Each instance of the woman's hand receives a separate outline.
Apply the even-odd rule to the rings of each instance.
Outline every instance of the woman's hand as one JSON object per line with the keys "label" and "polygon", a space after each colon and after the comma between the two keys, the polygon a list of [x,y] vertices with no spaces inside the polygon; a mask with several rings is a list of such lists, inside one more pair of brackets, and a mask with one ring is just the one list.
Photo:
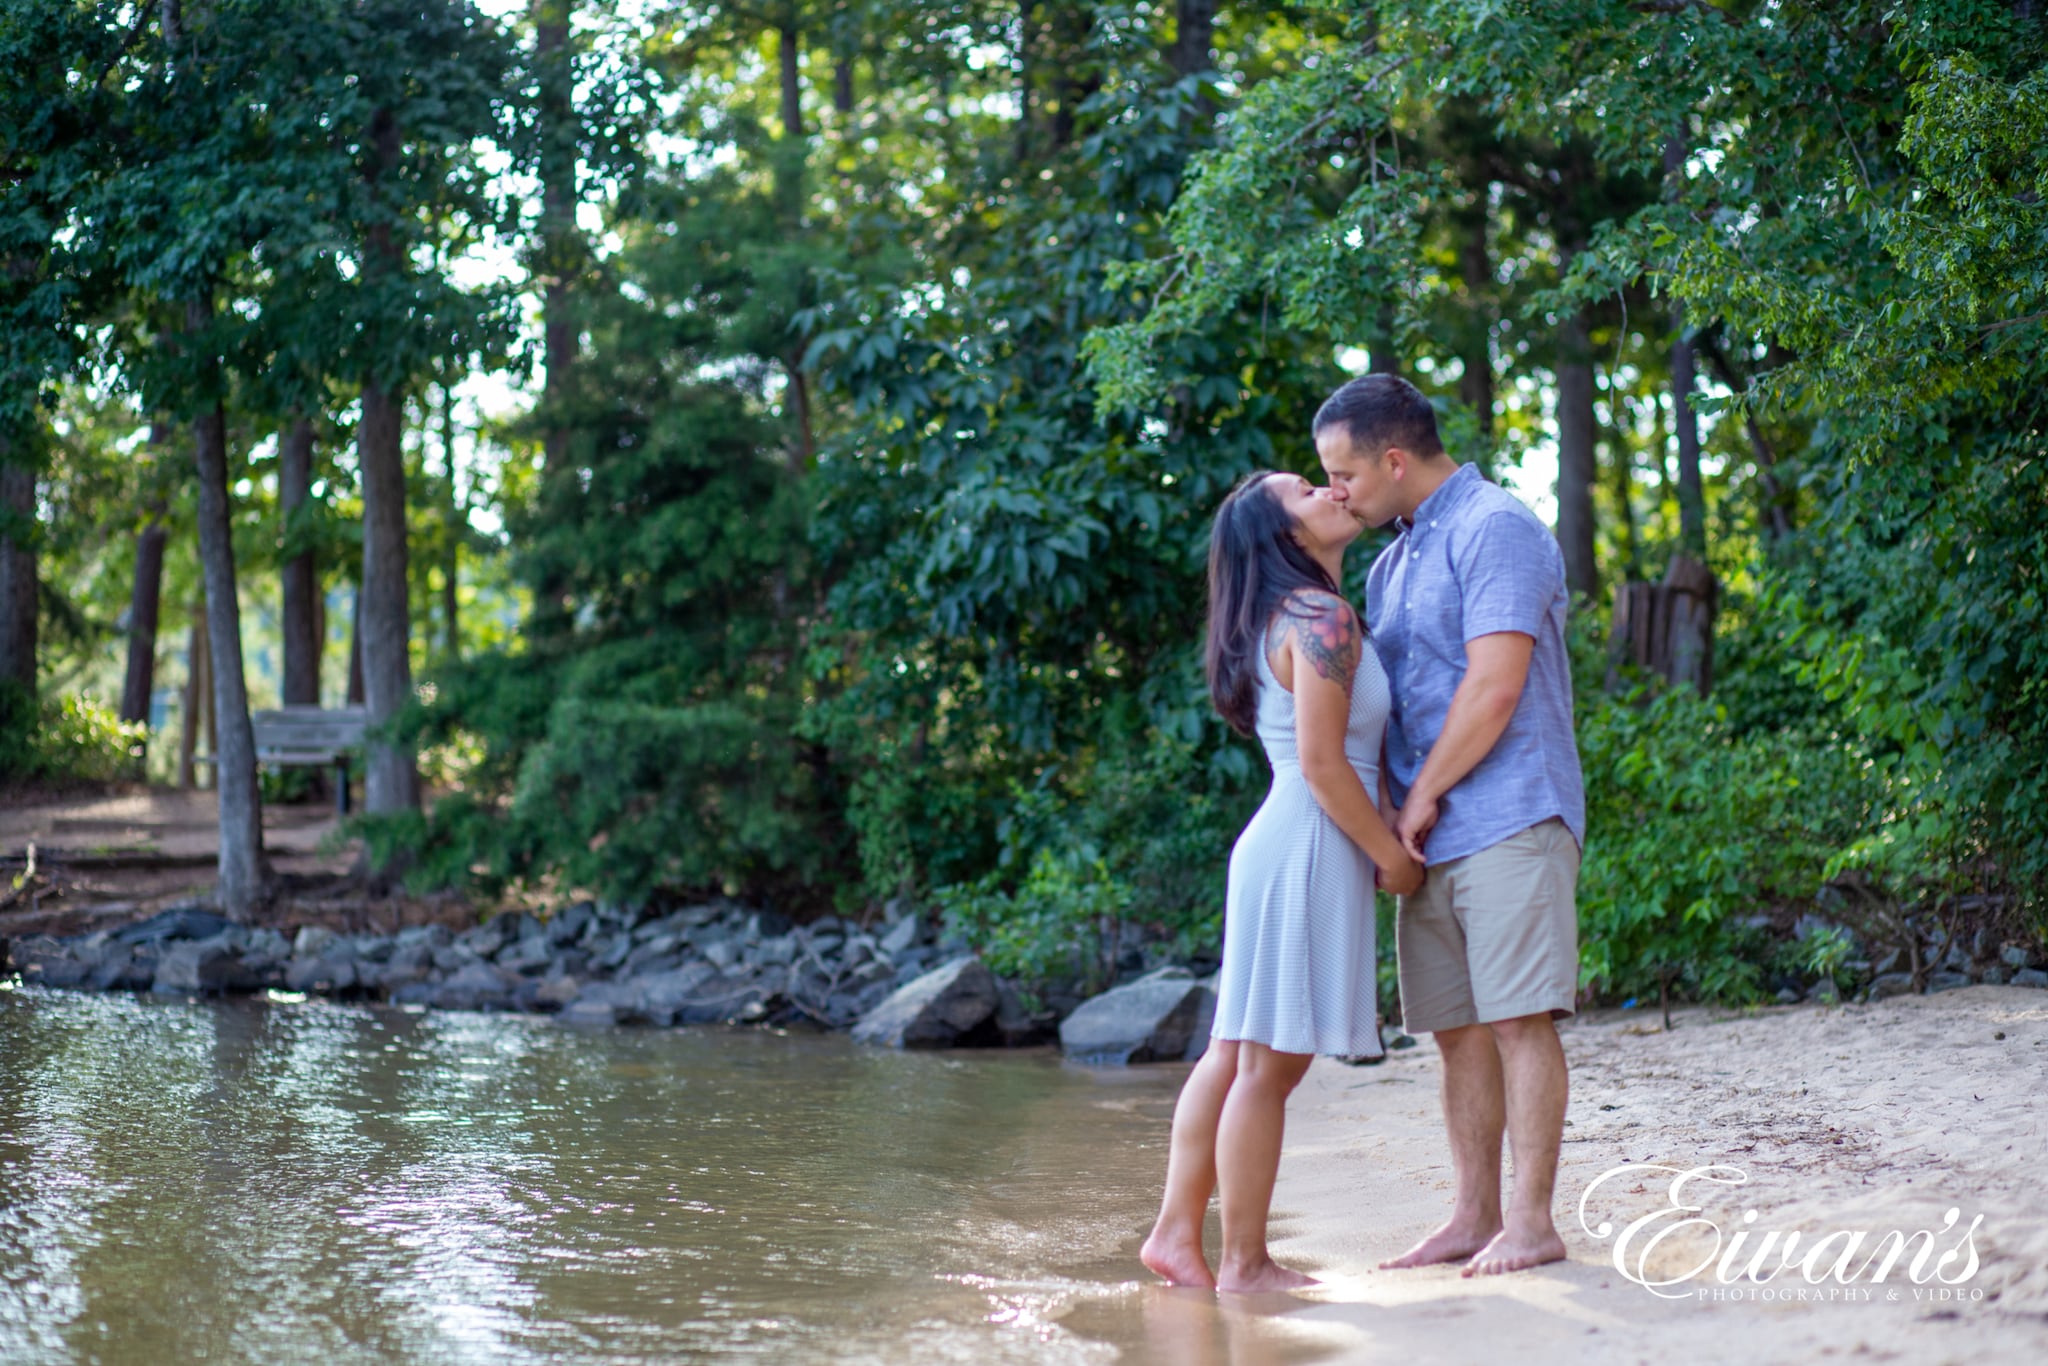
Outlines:
{"label": "woman's hand", "polygon": [[1392,868],[1376,865],[1376,883],[1383,890],[1397,896],[1409,896],[1420,890],[1425,878],[1424,866],[1405,854]]}

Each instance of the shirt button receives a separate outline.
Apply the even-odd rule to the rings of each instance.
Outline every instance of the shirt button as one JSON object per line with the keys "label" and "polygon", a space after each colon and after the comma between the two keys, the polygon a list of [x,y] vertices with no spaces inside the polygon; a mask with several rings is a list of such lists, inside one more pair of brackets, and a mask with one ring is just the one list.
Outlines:
{"label": "shirt button", "polygon": [[1411,551],[1411,559],[1415,559],[1419,558],[1419,551]]}

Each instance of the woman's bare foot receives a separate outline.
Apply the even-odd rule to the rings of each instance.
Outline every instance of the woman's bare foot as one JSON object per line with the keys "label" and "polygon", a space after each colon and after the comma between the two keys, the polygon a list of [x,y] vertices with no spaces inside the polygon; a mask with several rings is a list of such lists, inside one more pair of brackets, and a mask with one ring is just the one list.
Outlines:
{"label": "woman's bare foot", "polygon": [[1551,1222],[1546,1218],[1540,1225],[1521,1227],[1512,1222],[1475,1254],[1461,1272],[1466,1277],[1502,1274],[1562,1260],[1567,1256],[1566,1248]]}
{"label": "woman's bare foot", "polygon": [[1284,1267],[1267,1258],[1263,1263],[1241,1267],[1225,1262],[1216,1282],[1216,1288],[1220,1291],[1236,1293],[1266,1293],[1292,1291],[1317,1284],[1315,1277]]}
{"label": "woman's bare foot", "polygon": [[1498,1221],[1479,1223],[1465,1222],[1455,1217],[1399,1256],[1379,1264],[1380,1269],[1402,1269],[1462,1261],[1472,1257],[1497,1239],[1503,1228]]}
{"label": "woman's bare foot", "polygon": [[1141,1248],[1140,1259],[1147,1268],[1173,1285],[1214,1289],[1217,1283],[1208,1265],[1199,1241],[1166,1239],[1156,1228],[1147,1238]]}

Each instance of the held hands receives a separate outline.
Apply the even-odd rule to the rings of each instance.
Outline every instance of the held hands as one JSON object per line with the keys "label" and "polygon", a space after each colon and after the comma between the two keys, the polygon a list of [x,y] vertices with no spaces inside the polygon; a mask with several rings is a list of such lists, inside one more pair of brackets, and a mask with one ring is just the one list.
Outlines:
{"label": "held hands", "polygon": [[1375,881],[1380,888],[1395,896],[1410,896],[1420,889],[1424,881],[1425,871],[1421,863],[1404,854],[1398,865],[1392,868],[1377,868]]}
{"label": "held hands", "polygon": [[1411,858],[1420,864],[1424,859],[1424,843],[1440,817],[1437,800],[1411,792],[1407,804],[1399,810],[1394,827],[1394,833]]}

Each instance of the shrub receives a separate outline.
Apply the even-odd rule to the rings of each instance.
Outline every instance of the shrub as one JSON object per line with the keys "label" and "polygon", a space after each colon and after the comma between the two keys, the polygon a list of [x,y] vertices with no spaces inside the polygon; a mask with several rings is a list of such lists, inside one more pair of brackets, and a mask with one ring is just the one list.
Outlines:
{"label": "shrub", "polygon": [[[39,711],[30,713],[31,704],[18,687],[0,694],[0,737],[13,737],[0,741],[0,773],[21,780],[57,780],[112,781],[134,776],[147,734],[146,725],[121,721],[115,711],[86,696],[68,695],[44,702]],[[21,723],[27,713],[35,716],[34,722],[26,727]]]}
{"label": "shrub", "polygon": [[1697,998],[1742,1001],[1762,995],[1772,952],[1760,918],[1774,910],[1813,905],[1840,852],[1877,821],[1887,792],[1881,774],[1856,743],[1828,732],[1735,730],[1723,707],[1681,688],[1582,699],[1578,737],[1588,796],[1588,839],[1579,887],[1582,981],[1598,995],[1652,994],[1667,978]]}

